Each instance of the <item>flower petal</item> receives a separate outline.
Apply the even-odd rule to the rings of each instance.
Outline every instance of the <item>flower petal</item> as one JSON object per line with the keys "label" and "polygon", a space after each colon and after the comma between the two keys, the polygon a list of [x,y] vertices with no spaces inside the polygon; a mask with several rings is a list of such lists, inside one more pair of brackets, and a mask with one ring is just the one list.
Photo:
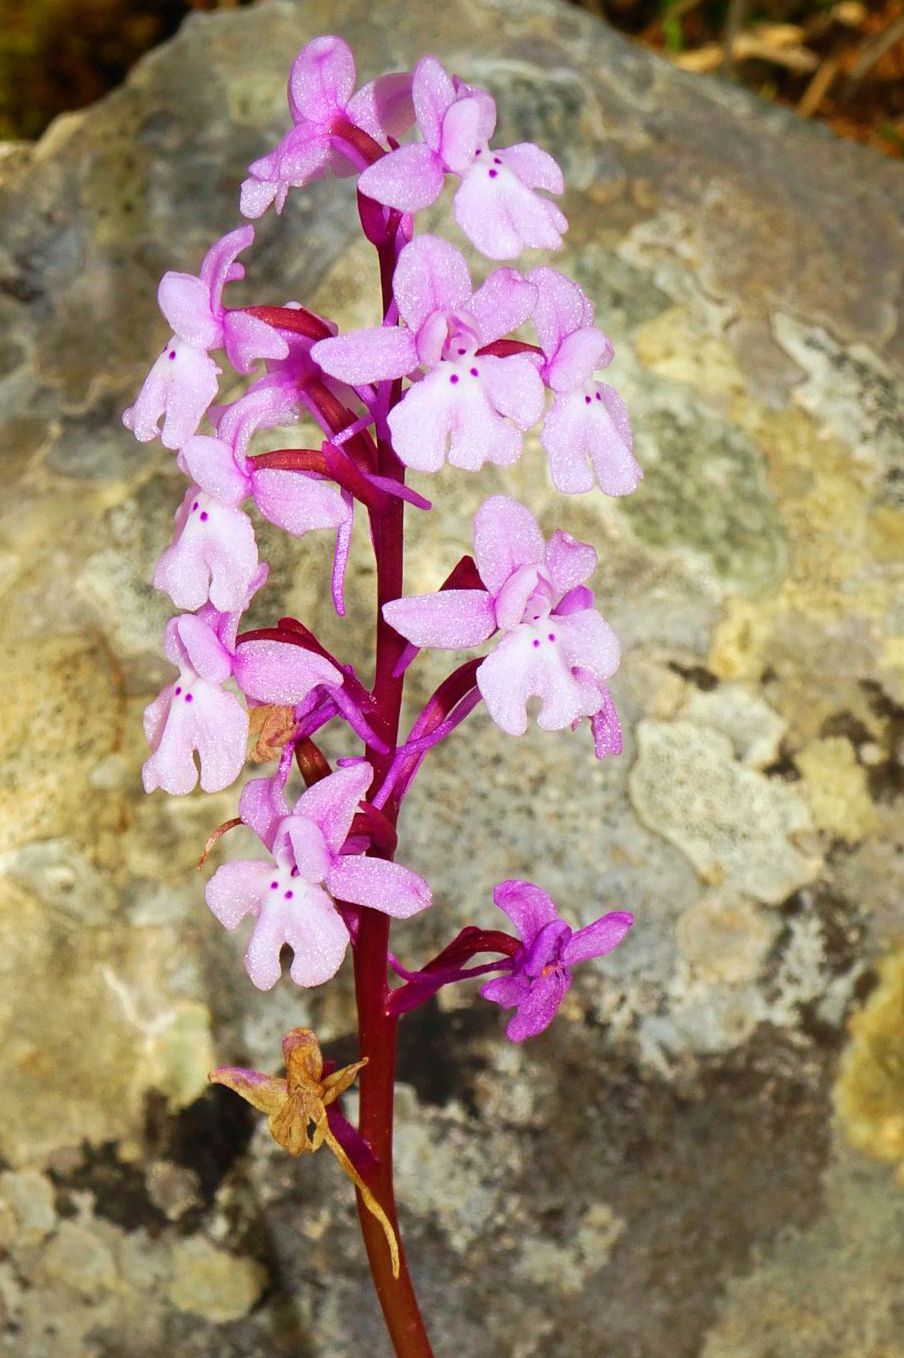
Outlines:
{"label": "flower petal", "polygon": [[615,949],[623,941],[634,921],[630,912],[616,911],[607,914],[585,927],[575,932],[562,950],[562,961],[569,966],[596,957],[604,956]]}
{"label": "flower petal", "polygon": [[511,1041],[520,1042],[543,1031],[551,1024],[571,983],[570,975],[563,969],[557,968],[534,982],[528,996],[519,1004],[516,1014],[509,1022],[506,1028],[506,1035]]}
{"label": "flower petal", "polygon": [[631,493],[642,478],[642,470],[633,455],[633,443],[626,408],[615,390],[600,382],[569,394],[557,396],[543,426],[541,441],[549,457],[550,471],[554,485],[563,493],[574,494],[589,491],[596,482],[607,495],[619,496]]}
{"label": "flower petal", "polygon": [[493,893],[494,904],[506,913],[518,931],[523,942],[528,946],[544,926],[558,918],[557,906],[543,889],[527,880],[511,879],[497,884]]}
{"label": "flower petal", "polygon": [[603,332],[595,327],[585,327],[565,337],[550,364],[547,375],[548,384],[554,392],[571,392],[588,382],[596,369],[605,368],[612,361],[613,349],[611,342]]}
{"label": "flower petal", "polygon": [[310,987],[322,984],[335,975],[342,963],[349,941],[349,935],[347,927],[325,892],[316,889],[317,901],[311,899],[314,893],[310,892],[305,913],[295,912],[286,933],[286,942],[293,948],[294,956],[290,969],[291,979],[299,986]]}
{"label": "flower petal", "polygon": [[526,277],[538,290],[538,297],[532,318],[541,348],[548,359],[553,359],[565,338],[582,328],[592,326],[594,318],[593,305],[580,287],[572,280],[558,271],[547,266],[540,266],[530,271]]}
{"label": "flower petal", "polygon": [[403,322],[416,333],[433,313],[452,310],[470,302],[472,292],[470,275],[464,255],[448,242],[434,235],[424,234],[417,237],[402,249],[393,279],[393,292]]}
{"label": "flower petal", "polygon": [[439,150],[443,119],[456,98],[456,92],[452,79],[438,60],[429,54],[418,61],[413,71],[412,94],[417,125],[426,143],[434,150]]}
{"label": "flower petal", "polygon": [[499,152],[495,156],[476,160],[464,176],[454,198],[454,215],[459,225],[478,250],[490,259],[511,259],[527,248],[556,249],[562,244],[562,234],[567,228],[567,221],[555,204],[535,193],[502,160]]}
{"label": "flower petal", "polygon": [[523,565],[544,565],[546,548],[542,534],[536,519],[529,509],[507,496],[494,496],[486,499],[477,512],[474,522],[474,553],[480,577],[492,595],[496,595],[509,578]]}
{"label": "flower petal", "polygon": [[485,345],[509,334],[521,325],[531,316],[537,297],[537,290],[513,268],[502,268],[494,271],[477,290],[468,303],[468,309],[479,323],[481,344]]}
{"label": "flower petal", "polygon": [[339,112],[343,111],[354,89],[356,74],[354,57],[348,44],[340,37],[333,35],[323,35],[307,43],[294,60],[289,77],[288,94],[290,110],[295,121],[307,120],[320,126],[327,124]]}
{"label": "flower petal", "polygon": [[353,385],[376,382],[405,376],[417,367],[418,359],[412,334],[402,329],[385,327],[374,327],[350,332],[336,337],[319,341],[311,348],[311,356],[327,374]]}
{"label": "flower petal", "polygon": [[[616,633],[595,609],[584,609],[564,616],[554,615],[549,620],[556,637],[556,642],[566,663],[574,670],[586,671],[600,681],[605,680],[617,670],[620,660],[620,644]],[[597,709],[598,703],[587,715],[592,715]]]}
{"label": "flower petal", "polygon": [[340,684],[344,681],[341,672],[325,658],[293,643],[270,640],[251,640],[238,645],[234,666],[234,673],[239,686],[246,695],[257,702],[290,705],[298,704],[319,684]]}
{"label": "flower petal", "polygon": [[481,111],[477,99],[459,97],[449,108],[442,120],[441,139],[439,151],[447,169],[456,174],[463,174],[472,163],[480,140]]}
{"label": "flower petal", "polygon": [[527,702],[532,696],[541,699],[537,721],[541,729],[562,730],[581,717],[591,715],[599,704],[599,689],[592,679],[575,675],[570,667],[559,643],[558,631],[568,619],[548,619],[544,626],[522,625],[506,635],[496,648],[482,663],[477,672],[477,683],[491,717],[503,730],[512,735],[522,735],[528,729]]}
{"label": "flower petal", "polygon": [[492,634],[496,625],[495,618],[489,595],[483,590],[453,590],[449,589],[432,595],[412,596],[389,602],[383,606],[383,616],[398,633],[419,647],[434,647],[442,649],[465,649],[478,645]]}
{"label": "flower petal", "polygon": [[237,372],[244,374],[250,373],[257,359],[282,359],[288,357],[289,349],[287,341],[275,328],[242,310],[234,310],[227,313],[223,322],[224,343],[228,359]]}
{"label": "flower petal", "polygon": [[293,810],[293,815],[307,817],[318,826],[331,853],[338,854],[348,834],[359,803],[369,788],[374,773],[368,763],[362,761],[341,768],[315,784],[301,795]]}
{"label": "flower petal", "polygon": [[394,72],[377,78],[363,86],[346,105],[346,115],[353,124],[366,132],[377,141],[385,140],[390,137],[398,139],[412,126],[415,118],[412,96],[412,75],[407,72]]}
{"label": "flower petal", "polygon": [[273,865],[263,861],[246,860],[229,862],[219,867],[207,884],[205,898],[209,908],[222,925],[233,931],[248,914],[258,914],[265,899],[273,872]]}
{"label": "flower petal", "polygon": [[425,880],[403,865],[379,859],[357,856],[340,858],[332,868],[327,878],[328,888],[336,898],[372,908],[395,918],[407,918],[430,906],[433,894]]}
{"label": "flower petal", "polygon": [[160,557],[154,575],[154,587],[169,594],[177,607],[193,611],[209,600],[219,612],[225,613],[244,608],[259,561],[254,532],[250,519],[242,511],[220,504],[194,487],[190,487],[177,515],[177,532],[173,544]]}
{"label": "flower petal", "polygon": [[444,186],[444,172],[441,161],[427,145],[415,144],[391,152],[364,170],[358,181],[359,192],[385,205],[410,213],[423,209],[438,198]]}
{"label": "flower petal", "polygon": [[562,530],[556,530],[546,546],[546,565],[551,579],[560,597],[588,580],[596,569],[598,558],[596,551],[591,545],[580,541]]}
{"label": "flower petal", "polygon": [[251,780],[243,787],[239,801],[239,815],[244,824],[253,830],[265,845],[272,850],[274,836],[280,821],[290,815],[290,808],[285,796],[284,784],[276,778],[260,778]]}
{"label": "flower petal", "polygon": [[204,435],[194,435],[180,450],[178,460],[181,469],[205,492],[221,503],[236,508],[248,494],[247,478],[238,468],[230,445],[222,439]]}
{"label": "flower petal", "polygon": [[530,980],[522,975],[505,975],[491,979],[481,987],[480,993],[482,997],[505,1008],[514,1007],[525,1000],[530,990]]}
{"label": "flower petal", "polygon": [[212,314],[209,288],[199,278],[185,273],[167,272],[163,276],[158,288],[158,304],[174,333],[185,341],[201,349],[217,347],[221,337],[221,328],[217,318]]}
{"label": "flower petal", "polygon": [[177,633],[192,668],[202,679],[215,683],[224,683],[232,674],[232,656],[209,623],[201,617],[193,614],[186,614],[174,620]]}
{"label": "flower petal", "polygon": [[340,491],[332,482],[302,473],[269,468],[264,468],[251,474],[251,487],[254,500],[264,518],[298,538],[310,530],[336,528],[349,518],[349,511]]}

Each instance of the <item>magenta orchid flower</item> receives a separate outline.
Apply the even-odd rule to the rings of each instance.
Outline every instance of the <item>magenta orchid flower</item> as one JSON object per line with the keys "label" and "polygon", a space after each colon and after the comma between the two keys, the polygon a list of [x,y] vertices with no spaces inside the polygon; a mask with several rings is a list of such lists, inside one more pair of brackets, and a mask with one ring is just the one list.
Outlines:
{"label": "magenta orchid flower", "polygon": [[622,911],[611,912],[576,932],[559,916],[556,905],[542,889],[529,882],[510,879],[496,886],[493,899],[496,905],[508,915],[520,935],[522,946],[505,964],[508,973],[485,983],[480,991],[483,997],[505,1008],[515,1008],[516,1012],[507,1024],[506,1034],[513,1042],[520,1042],[545,1030],[553,1020],[571,983],[571,968],[579,962],[607,955],[620,944],[633,924],[632,914]]}
{"label": "magenta orchid flower", "polygon": [[233,675],[232,653],[216,633],[217,617],[186,615],[169,620],[164,633],[164,650],[168,659],[179,668],[179,676],[144,711],[144,729],[152,753],[143,766],[143,783],[147,793],[158,787],[173,795],[184,795],[192,791],[199,780],[194,755],[198,753],[201,786],[205,792],[221,791],[235,781],[244,766],[249,723],[247,713],[235,695],[223,691],[222,685]]}
{"label": "magenta orchid flower", "polygon": [[605,493],[614,496],[630,494],[644,475],[633,454],[633,440],[626,408],[615,389],[594,379],[594,371],[610,364],[613,351],[608,337],[594,325],[593,306],[578,285],[550,267],[532,269],[527,278],[538,288],[538,300],[532,317],[545,359],[540,373],[555,398],[542,428],[541,441],[548,454],[551,476],[556,488],[566,494],[584,493],[597,484]]}
{"label": "magenta orchid flower", "polygon": [[318,986],[333,976],[341,965],[349,940],[348,927],[336,907],[336,900],[376,909],[395,918],[407,918],[431,905],[430,888],[422,878],[403,866],[379,859],[341,854],[359,804],[372,779],[372,767],[362,762],[338,770],[303,793],[289,815],[267,823],[265,833],[274,861],[232,861],[219,868],[207,886],[206,899],[215,917],[229,929],[235,929],[248,914],[256,921],[245,956],[246,973],[259,989],[268,990],[281,978],[280,949],[287,944],[294,953],[289,975],[300,986]]}
{"label": "magenta orchid flower", "polygon": [[[225,283],[242,279],[245,270],[235,257],[254,242],[254,227],[246,226],[226,234],[207,253],[198,276],[174,272],[165,273],[158,290],[158,305],[174,332],[152,367],[133,406],[123,413],[123,422],[141,443],[160,436],[165,447],[178,450],[195,432],[204,414],[217,394],[220,369],[210,357],[208,350],[225,348],[230,362],[238,372],[249,373],[258,358],[284,358],[288,353],[287,341],[276,330],[243,310],[227,310],[221,302]],[[163,416],[162,433],[158,424]]]}
{"label": "magenta orchid flower", "polygon": [[404,598],[384,604],[384,616],[401,635],[418,647],[465,649],[478,645],[498,630],[504,635],[492,653],[478,666],[477,683],[492,718],[507,734],[522,735],[528,724],[527,703],[532,696],[542,700],[536,720],[542,729],[558,730],[599,712],[606,693],[604,682],[617,668],[621,653],[616,635],[593,606],[593,595],[585,584],[597,565],[595,549],[558,530],[546,544],[536,519],[528,509],[503,495],[485,500],[474,520],[474,554],[483,589],[449,589],[430,595]]}
{"label": "magenta orchid flower", "polygon": [[347,138],[348,130],[356,128],[378,142],[401,135],[412,124],[411,75],[394,73],[372,81],[355,94],[356,68],[352,51],[340,37],[326,35],[313,40],[302,49],[292,66],[288,89],[289,108],[295,125],[272,152],[254,162],[241,189],[240,210],[245,217],[258,218],[275,202],[277,213],[283,209],[289,188],[306,186],[330,173],[343,178],[360,168],[361,158]]}
{"label": "magenta orchid flower", "polygon": [[410,213],[432,204],[442,192],[446,173],[457,175],[461,181],[454,200],[454,214],[460,227],[480,252],[490,259],[514,259],[525,247],[557,249],[568,223],[556,205],[535,191],[562,194],[564,186],[561,170],[553,157],[529,142],[494,151],[489,145],[496,123],[495,103],[487,93],[453,79],[436,58],[428,56],[419,61],[413,72],[412,93],[416,122],[424,142],[395,150],[366,169],[358,181],[361,193],[383,204]]}
{"label": "magenta orchid flower", "polygon": [[395,275],[393,291],[403,325],[356,331],[316,343],[311,355],[331,376],[355,385],[406,376],[420,370],[427,374],[411,386],[387,418],[395,450],[405,464],[421,471],[438,471],[447,458],[452,465],[476,472],[487,460],[501,466],[511,465],[521,455],[522,433],[538,420],[543,408],[543,388],[533,360],[522,354],[499,357],[478,352],[522,324],[532,313],[537,292],[514,269],[497,269],[475,293],[462,253],[440,238],[423,234],[402,249]]}

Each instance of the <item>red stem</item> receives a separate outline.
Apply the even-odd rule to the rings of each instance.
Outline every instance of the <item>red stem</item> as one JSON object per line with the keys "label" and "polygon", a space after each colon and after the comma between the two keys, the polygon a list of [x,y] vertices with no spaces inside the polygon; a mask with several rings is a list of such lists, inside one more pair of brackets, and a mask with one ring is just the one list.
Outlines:
{"label": "red stem", "polygon": [[[400,1276],[393,1278],[391,1259],[382,1227],[358,1196],[359,1221],[377,1294],[397,1358],[433,1358],[433,1352],[417,1302],[398,1229],[393,1180],[393,1123],[397,1020],[389,1015],[388,961],[390,918],[377,910],[362,909],[354,956],[360,1055],[369,1059],[359,1078],[360,1096],[359,1130],[372,1149],[376,1164],[368,1183],[399,1236]],[[393,674],[405,643],[382,618],[383,603],[401,596],[403,587],[404,501],[393,497],[383,509],[369,511],[377,574],[376,659],[375,665],[373,723],[390,750],[386,754],[369,747],[367,751],[377,785],[388,769],[397,748],[404,675]],[[380,438],[377,451],[377,472],[402,484],[405,471],[387,440]],[[384,311],[391,300],[390,254],[394,257],[394,241],[379,245]],[[392,399],[399,400],[400,384],[393,384]],[[389,859],[390,853],[373,848],[370,852]],[[389,818],[394,829],[397,814]]]}

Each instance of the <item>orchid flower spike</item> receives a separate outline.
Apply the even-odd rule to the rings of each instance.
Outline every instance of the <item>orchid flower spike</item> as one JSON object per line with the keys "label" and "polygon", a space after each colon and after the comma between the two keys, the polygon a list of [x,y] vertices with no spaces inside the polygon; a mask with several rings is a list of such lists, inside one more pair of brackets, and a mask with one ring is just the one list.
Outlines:
{"label": "orchid flower spike", "polygon": [[617,636],[593,606],[593,594],[584,584],[598,564],[595,549],[558,530],[547,543],[532,512],[504,495],[485,500],[474,519],[474,554],[483,589],[447,589],[431,595],[404,598],[384,604],[384,617],[401,635],[418,647],[429,646],[455,650],[475,647],[499,630],[503,637],[477,670],[477,683],[492,719],[508,734],[523,735],[528,724],[527,703],[532,696],[541,699],[537,725],[546,730],[561,730],[586,717],[594,717],[609,700],[604,681],[617,669],[621,653]]}
{"label": "orchid flower spike", "polygon": [[364,761],[338,770],[304,792],[289,815],[272,820],[273,805],[265,799],[247,803],[243,809],[251,814],[261,810],[260,836],[272,853],[273,861],[248,860],[228,863],[219,868],[207,885],[206,900],[217,919],[229,929],[235,929],[248,914],[254,917],[255,923],[245,956],[246,971],[254,984],[263,991],[273,987],[281,976],[280,951],[287,944],[295,954],[289,973],[298,986],[318,986],[332,977],[340,967],[349,941],[349,931],[334,902],[338,900],[372,908],[396,918],[406,918],[430,906],[432,895],[425,880],[399,864],[363,856],[344,856],[342,851],[359,804],[372,779],[372,767]]}
{"label": "orchid flower spike", "polygon": [[542,378],[555,395],[540,438],[549,457],[550,474],[557,489],[566,494],[584,493],[597,484],[607,494],[620,497],[635,490],[643,474],[633,454],[633,440],[626,406],[614,388],[594,379],[594,371],[608,366],[614,353],[608,337],[594,325],[593,305],[577,284],[552,268],[542,267],[533,270],[527,275],[539,294],[532,318],[546,360],[540,370]]}
{"label": "orchid flower spike", "polygon": [[506,1033],[510,1040],[520,1042],[543,1031],[551,1024],[571,983],[571,968],[579,962],[608,954],[620,944],[633,924],[633,915],[623,911],[610,912],[584,928],[574,931],[559,915],[556,905],[541,888],[527,881],[511,880],[496,885],[493,902],[510,917],[521,939],[522,947],[505,963],[508,973],[488,982],[480,989],[483,997],[505,1008],[515,1008],[515,1014],[507,1023]]}
{"label": "orchid flower spike", "polygon": [[[253,243],[255,229],[248,225],[226,234],[208,250],[198,276],[171,271],[165,274],[158,288],[158,303],[173,332],[150,371],[134,405],[123,413],[123,422],[141,443],[160,436],[164,446],[177,451],[196,431],[203,415],[217,395],[219,369],[209,355],[210,350],[225,348],[229,361],[239,373],[249,373],[258,358],[280,359],[288,354],[287,340],[273,328],[242,310],[227,310],[221,301],[225,283],[242,279],[245,268],[237,262],[237,255]],[[158,424],[164,418],[162,433]]]}
{"label": "orchid flower spike", "polygon": [[241,188],[240,209],[244,217],[259,218],[274,202],[278,213],[282,211],[290,187],[302,187],[331,173],[342,178],[359,170],[362,161],[348,135],[356,128],[377,143],[403,134],[412,123],[411,75],[396,73],[378,78],[354,94],[356,67],[350,47],[338,36],[324,35],[308,43],[295,58],[289,78],[288,99],[294,125],[273,151],[253,163]]}
{"label": "orchid flower spike", "polygon": [[476,472],[487,460],[504,467],[516,461],[522,451],[522,433],[538,420],[543,410],[543,384],[532,359],[522,354],[499,357],[480,353],[481,349],[513,331],[531,315],[537,296],[536,289],[512,268],[496,269],[475,293],[465,259],[456,248],[436,236],[420,235],[401,250],[392,288],[403,325],[355,331],[315,343],[311,355],[329,375],[354,385],[422,374],[387,417],[395,451],[406,465],[422,471],[438,472],[447,458],[452,465]]}
{"label": "orchid flower spike", "polygon": [[455,174],[461,181],[454,200],[454,214],[461,229],[481,253],[493,260],[516,258],[525,248],[557,249],[568,223],[556,205],[536,191],[562,194],[564,186],[561,170],[552,156],[529,142],[494,151],[488,144],[496,125],[496,105],[488,93],[452,78],[436,58],[427,55],[414,68],[412,93],[416,122],[424,142],[396,149],[366,169],[359,179],[360,193],[409,214],[433,204],[443,190],[445,174]]}

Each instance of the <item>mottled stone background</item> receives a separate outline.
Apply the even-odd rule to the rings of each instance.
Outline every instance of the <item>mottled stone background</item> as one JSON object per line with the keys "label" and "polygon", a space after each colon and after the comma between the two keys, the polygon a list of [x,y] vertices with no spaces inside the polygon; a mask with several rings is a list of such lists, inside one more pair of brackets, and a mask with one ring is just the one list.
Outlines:
{"label": "mottled stone background", "polygon": [[[413,520],[413,587],[436,584],[463,548],[478,499],[504,486],[601,548],[598,590],[627,650],[614,688],[629,731],[623,758],[595,765],[586,732],[509,740],[480,716],[427,769],[403,825],[406,860],[433,879],[438,906],[396,940],[414,960],[474,916],[490,923],[489,888],[505,875],[535,876],[582,922],[611,902],[636,911],[638,927],[615,957],[582,972],[553,1031],[518,1050],[504,1044],[499,1013],[465,995],[408,1020],[401,1060],[399,1179],[405,1226],[440,1358],[903,1358],[904,1345],[904,909],[901,841],[904,721],[904,472],[900,463],[902,169],[714,82],[689,79],[553,0],[426,4],[270,0],[256,9],[197,18],[102,105],[57,121],[39,145],[4,148],[0,218],[3,516],[2,783],[0,1306],[4,1354],[22,1358],[273,1358],[387,1354],[357,1239],[350,1191],[331,1161],[289,1162],[237,1103],[204,1087],[215,1059],[275,1065],[283,1030],[307,1021],[339,1057],[353,1053],[349,978],[302,996],[288,984],[261,998],[243,979],[241,945],[207,915],[194,862],[209,829],[235,812],[235,792],[178,801],[140,793],[141,711],[168,673],[158,646],[168,606],[147,584],[181,490],[171,454],[134,445],[117,421],[165,334],[153,297],[164,268],[196,268],[209,240],[234,224],[242,168],[282,132],[287,64],[310,35],[335,29],[353,42],[367,77],[432,51],[499,96],[504,141],[536,137],[564,163],[571,228],[561,262],[591,293],[618,352],[612,374],[630,402],[647,479],[631,501],[555,501],[536,445],[512,474],[448,477],[434,518]],[[317,185],[261,230],[246,297],[299,298],[351,325],[374,317],[374,264],[357,240],[349,184]],[[364,550],[354,560],[351,620],[340,628],[324,601],[324,544],[272,542],[268,610],[287,606],[325,629],[349,658],[366,644],[373,581]]]}

